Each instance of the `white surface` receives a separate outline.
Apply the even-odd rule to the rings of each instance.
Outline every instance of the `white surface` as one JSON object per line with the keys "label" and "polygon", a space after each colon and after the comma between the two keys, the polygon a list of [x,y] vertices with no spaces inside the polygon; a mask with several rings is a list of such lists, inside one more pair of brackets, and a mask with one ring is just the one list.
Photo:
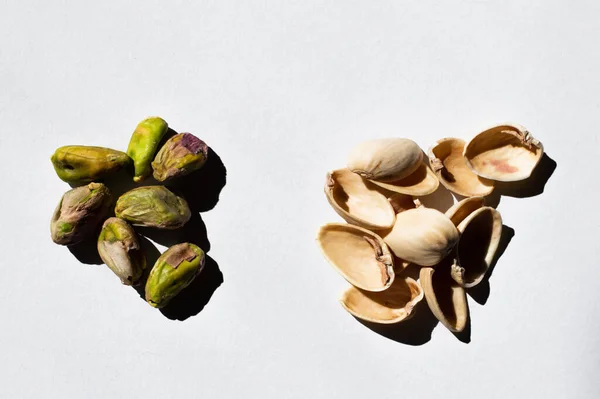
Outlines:
{"label": "white surface", "polygon": [[[0,397],[107,398],[130,397],[391,398],[595,398],[600,396],[599,217],[596,203],[600,78],[600,7],[596,1],[399,2],[242,1],[166,2],[148,1],[54,2],[4,1],[0,6],[0,143],[2,191],[2,256]],[[516,234],[491,277],[491,295],[485,307],[471,301],[472,337],[467,346],[438,324],[429,343],[421,346],[407,346],[377,335],[347,315],[336,301],[345,284],[319,253],[313,239],[319,224],[338,220],[321,193],[325,171],[343,165],[347,151],[359,141],[373,137],[407,136],[425,147],[443,136],[468,137],[491,124],[507,120],[524,124],[544,145],[558,166],[541,196],[524,199],[503,198],[498,209]],[[105,266],[81,265],[66,248],[51,244],[47,222],[66,185],[55,176],[48,158],[57,146],[69,144],[103,145],[124,150],[135,123],[152,113],[163,116],[176,129],[197,133],[221,156],[229,176],[216,209],[202,215],[208,229],[212,257],[218,262],[225,281],[202,312],[184,322],[171,321],[139,299],[134,290],[122,286]]]}

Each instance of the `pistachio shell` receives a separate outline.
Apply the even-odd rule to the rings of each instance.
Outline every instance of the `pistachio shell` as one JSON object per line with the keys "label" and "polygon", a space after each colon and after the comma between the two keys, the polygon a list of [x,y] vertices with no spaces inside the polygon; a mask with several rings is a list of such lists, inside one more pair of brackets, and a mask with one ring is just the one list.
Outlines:
{"label": "pistachio shell", "polygon": [[453,332],[460,332],[464,330],[468,319],[468,307],[465,289],[457,284],[450,276],[450,272],[449,265],[447,261],[452,258],[447,258],[442,264],[438,264],[435,268],[425,267],[420,270],[419,280],[424,292],[425,297],[429,307],[436,318],[447,328]]}
{"label": "pistachio shell", "polygon": [[391,182],[384,182],[373,180],[369,180],[378,186],[390,191],[402,194],[417,196],[423,196],[435,192],[439,185],[439,182],[436,176],[430,168],[423,161],[416,170],[409,176],[403,179]]}
{"label": "pistachio shell", "polygon": [[465,288],[469,288],[474,286],[481,282],[494,258],[500,242],[502,231],[502,221],[500,213],[492,207],[483,207],[474,211],[461,222],[458,227],[461,237],[457,246],[457,255],[458,265],[454,265],[452,271],[452,275],[455,281]]}
{"label": "pistachio shell", "polygon": [[396,214],[404,211],[410,209],[416,208],[416,204],[411,196],[403,194],[395,193],[388,198],[388,200],[392,206]]}
{"label": "pistachio shell", "polygon": [[386,138],[367,141],[359,144],[350,152],[347,163],[348,169],[367,179],[376,180],[386,182],[391,182],[405,178],[414,173],[421,163],[423,158],[423,154],[419,146],[412,140],[401,138]]}
{"label": "pistachio shell", "polygon": [[370,292],[359,289],[355,287],[349,287],[343,294],[340,300],[343,307],[354,316],[365,321],[382,324],[391,324],[400,322],[411,318],[413,314],[413,310],[417,303],[421,301],[424,295],[421,287],[416,281],[409,277],[395,279],[394,283],[386,290],[381,292]]}
{"label": "pistachio shell", "polygon": [[435,145],[430,148],[429,153],[429,161],[432,169],[442,184],[449,190],[457,194],[468,197],[489,195],[494,189],[494,182],[490,180],[480,177],[476,174],[468,167],[463,154],[465,143],[463,140],[455,138],[446,138],[437,141]]}
{"label": "pistachio shell", "polygon": [[468,216],[473,212],[478,209],[484,206],[485,200],[483,197],[469,197],[471,198],[466,198],[460,201],[455,204],[444,213],[448,216],[456,227]]}
{"label": "pistachio shell", "polygon": [[388,247],[378,235],[360,227],[346,224],[331,223],[320,227],[317,237],[317,241],[325,257],[334,268],[351,284],[364,290],[377,292],[387,289],[394,280],[394,261]]}
{"label": "pistachio shell", "polygon": [[440,262],[453,248],[459,239],[459,234],[457,229],[448,217],[435,209],[421,207],[407,210],[396,215],[396,221],[392,229],[386,232],[382,237],[396,256],[406,261],[423,266],[432,266]]}
{"label": "pistachio shell", "polygon": [[395,218],[395,213],[390,203],[384,195],[377,191],[373,184],[347,169],[341,169],[327,173],[325,188],[325,193],[328,200],[331,205],[336,212],[349,223],[374,230],[390,228],[394,224]]}
{"label": "pistachio shell", "polygon": [[542,143],[537,140],[522,126],[509,124],[494,126],[475,136],[465,147],[463,155],[469,168],[479,176],[489,179],[506,182],[523,180],[529,177],[541,159],[544,151]]}

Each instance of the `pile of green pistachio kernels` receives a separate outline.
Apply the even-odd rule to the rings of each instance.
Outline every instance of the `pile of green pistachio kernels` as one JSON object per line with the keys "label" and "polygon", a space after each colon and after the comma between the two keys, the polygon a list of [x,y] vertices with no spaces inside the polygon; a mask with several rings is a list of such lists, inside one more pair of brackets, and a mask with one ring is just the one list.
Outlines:
{"label": "pile of green pistachio kernels", "polygon": [[[158,229],[174,230],[182,227],[190,220],[192,213],[186,200],[162,185],[141,186],[125,193],[117,199],[115,207],[109,188],[100,181],[122,170],[133,170],[133,182],[139,183],[151,175],[160,183],[178,179],[201,168],[207,160],[208,148],[204,142],[190,133],[177,134],[165,141],[169,129],[166,121],[158,117],[150,117],[139,123],[133,133],[126,153],[108,148],[85,146],[66,146],[57,149],[50,159],[59,178],[75,187],[63,195],[51,219],[51,238],[56,244],[68,246],[76,245],[86,240],[97,238],[97,249],[102,260],[120,279],[124,285],[143,285],[146,266],[146,258],[142,250],[139,237],[132,226],[140,226]],[[145,299],[152,307],[163,308],[196,278],[204,268],[205,254],[202,249],[192,243],[181,243],[171,247],[159,257],[145,280]],[[113,209],[115,217],[110,217]]]}

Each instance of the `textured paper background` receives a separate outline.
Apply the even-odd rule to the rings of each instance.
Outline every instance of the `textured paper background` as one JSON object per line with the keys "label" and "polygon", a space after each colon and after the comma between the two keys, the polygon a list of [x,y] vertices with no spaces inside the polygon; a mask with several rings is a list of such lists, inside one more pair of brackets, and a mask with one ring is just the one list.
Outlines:
{"label": "textured paper background", "polygon": [[[0,146],[2,189],[2,267],[0,303],[2,361],[0,397],[106,398],[110,397],[411,398],[594,398],[600,396],[598,256],[599,219],[596,202],[600,76],[600,6],[595,1],[466,1],[462,2],[404,1],[204,1],[200,2],[114,1],[4,1],[0,7]],[[425,149],[438,138],[455,135],[466,139],[491,124],[506,121],[520,122],[542,141],[557,166],[542,195],[523,199],[503,197],[498,208],[515,234],[490,279],[490,294],[484,307],[471,300],[471,342],[465,345],[438,324],[431,336],[411,336],[424,345],[401,344],[369,330],[343,311],[336,299],[347,284],[324,260],[313,240],[319,224],[340,220],[324,199],[322,188],[325,171],[344,165],[346,152],[361,139],[392,136],[412,137]],[[201,312],[182,322],[169,319],[143,302],[132,288],[123,287],[105,266],[81,264],[67,249],[50,243],[48,221],[66,185],[56,178],[48,158],[57,146],[69,144],[99,145],[125,149],[136,122],[152,114],[162,115],[177,131],[191,131],[206,140],[227,167],[227,183],[214,210],[202,214],[210,243],[210,253],[225,280]]]}

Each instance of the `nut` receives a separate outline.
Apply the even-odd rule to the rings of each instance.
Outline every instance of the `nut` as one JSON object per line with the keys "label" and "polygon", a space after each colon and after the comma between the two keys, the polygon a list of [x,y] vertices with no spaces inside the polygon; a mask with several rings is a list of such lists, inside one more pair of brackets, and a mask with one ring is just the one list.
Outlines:
{"label": "nut", "polygon": [[206,144],[195,136],[189,133],[181,133],[168,140],[158,153],[152,165],[154,171],[153,175],[156,180],[162,182],[174,178],[186,175],[201,168],[206,163],[208,152],[208,148]]}
{"label": "nut", "polygon": [[185,225],[191,217],[191,212],[186,200],[176,195],[164,186],[146,186],[134,189],[122,195],[118,200],[115,209],[115,215],[137,226],[153,227],[163,229],[176,229]]}
{"label": "nut", "polygon": [[126,285],[136,285],[139,281],[146,266],[146,259],[141,249],[137,235],[131,226],[125,220],[114,217],[105,221],[101,232],[98,239],[98,251],[100,256],[106,265],[120,278],[122,283]]}
{"label": "nut", "polygon": [[135,170],[134,181],[139,182],[143,180],[152,173],[151,163],[162,139],[168,130],[168,125],[166,121],[159,117],[150,117],[139,123],[133,133],[128,147],[127,154],[133,159]]}
{"label": "nut", "polygon": [[80,146],[65,146],[57,149],[51,158],[55,171],[60,179],[72,185],[80,185],[89,183],[102,178],[127,166],[132,162],[129,156],[123,152],[102,147]]}

